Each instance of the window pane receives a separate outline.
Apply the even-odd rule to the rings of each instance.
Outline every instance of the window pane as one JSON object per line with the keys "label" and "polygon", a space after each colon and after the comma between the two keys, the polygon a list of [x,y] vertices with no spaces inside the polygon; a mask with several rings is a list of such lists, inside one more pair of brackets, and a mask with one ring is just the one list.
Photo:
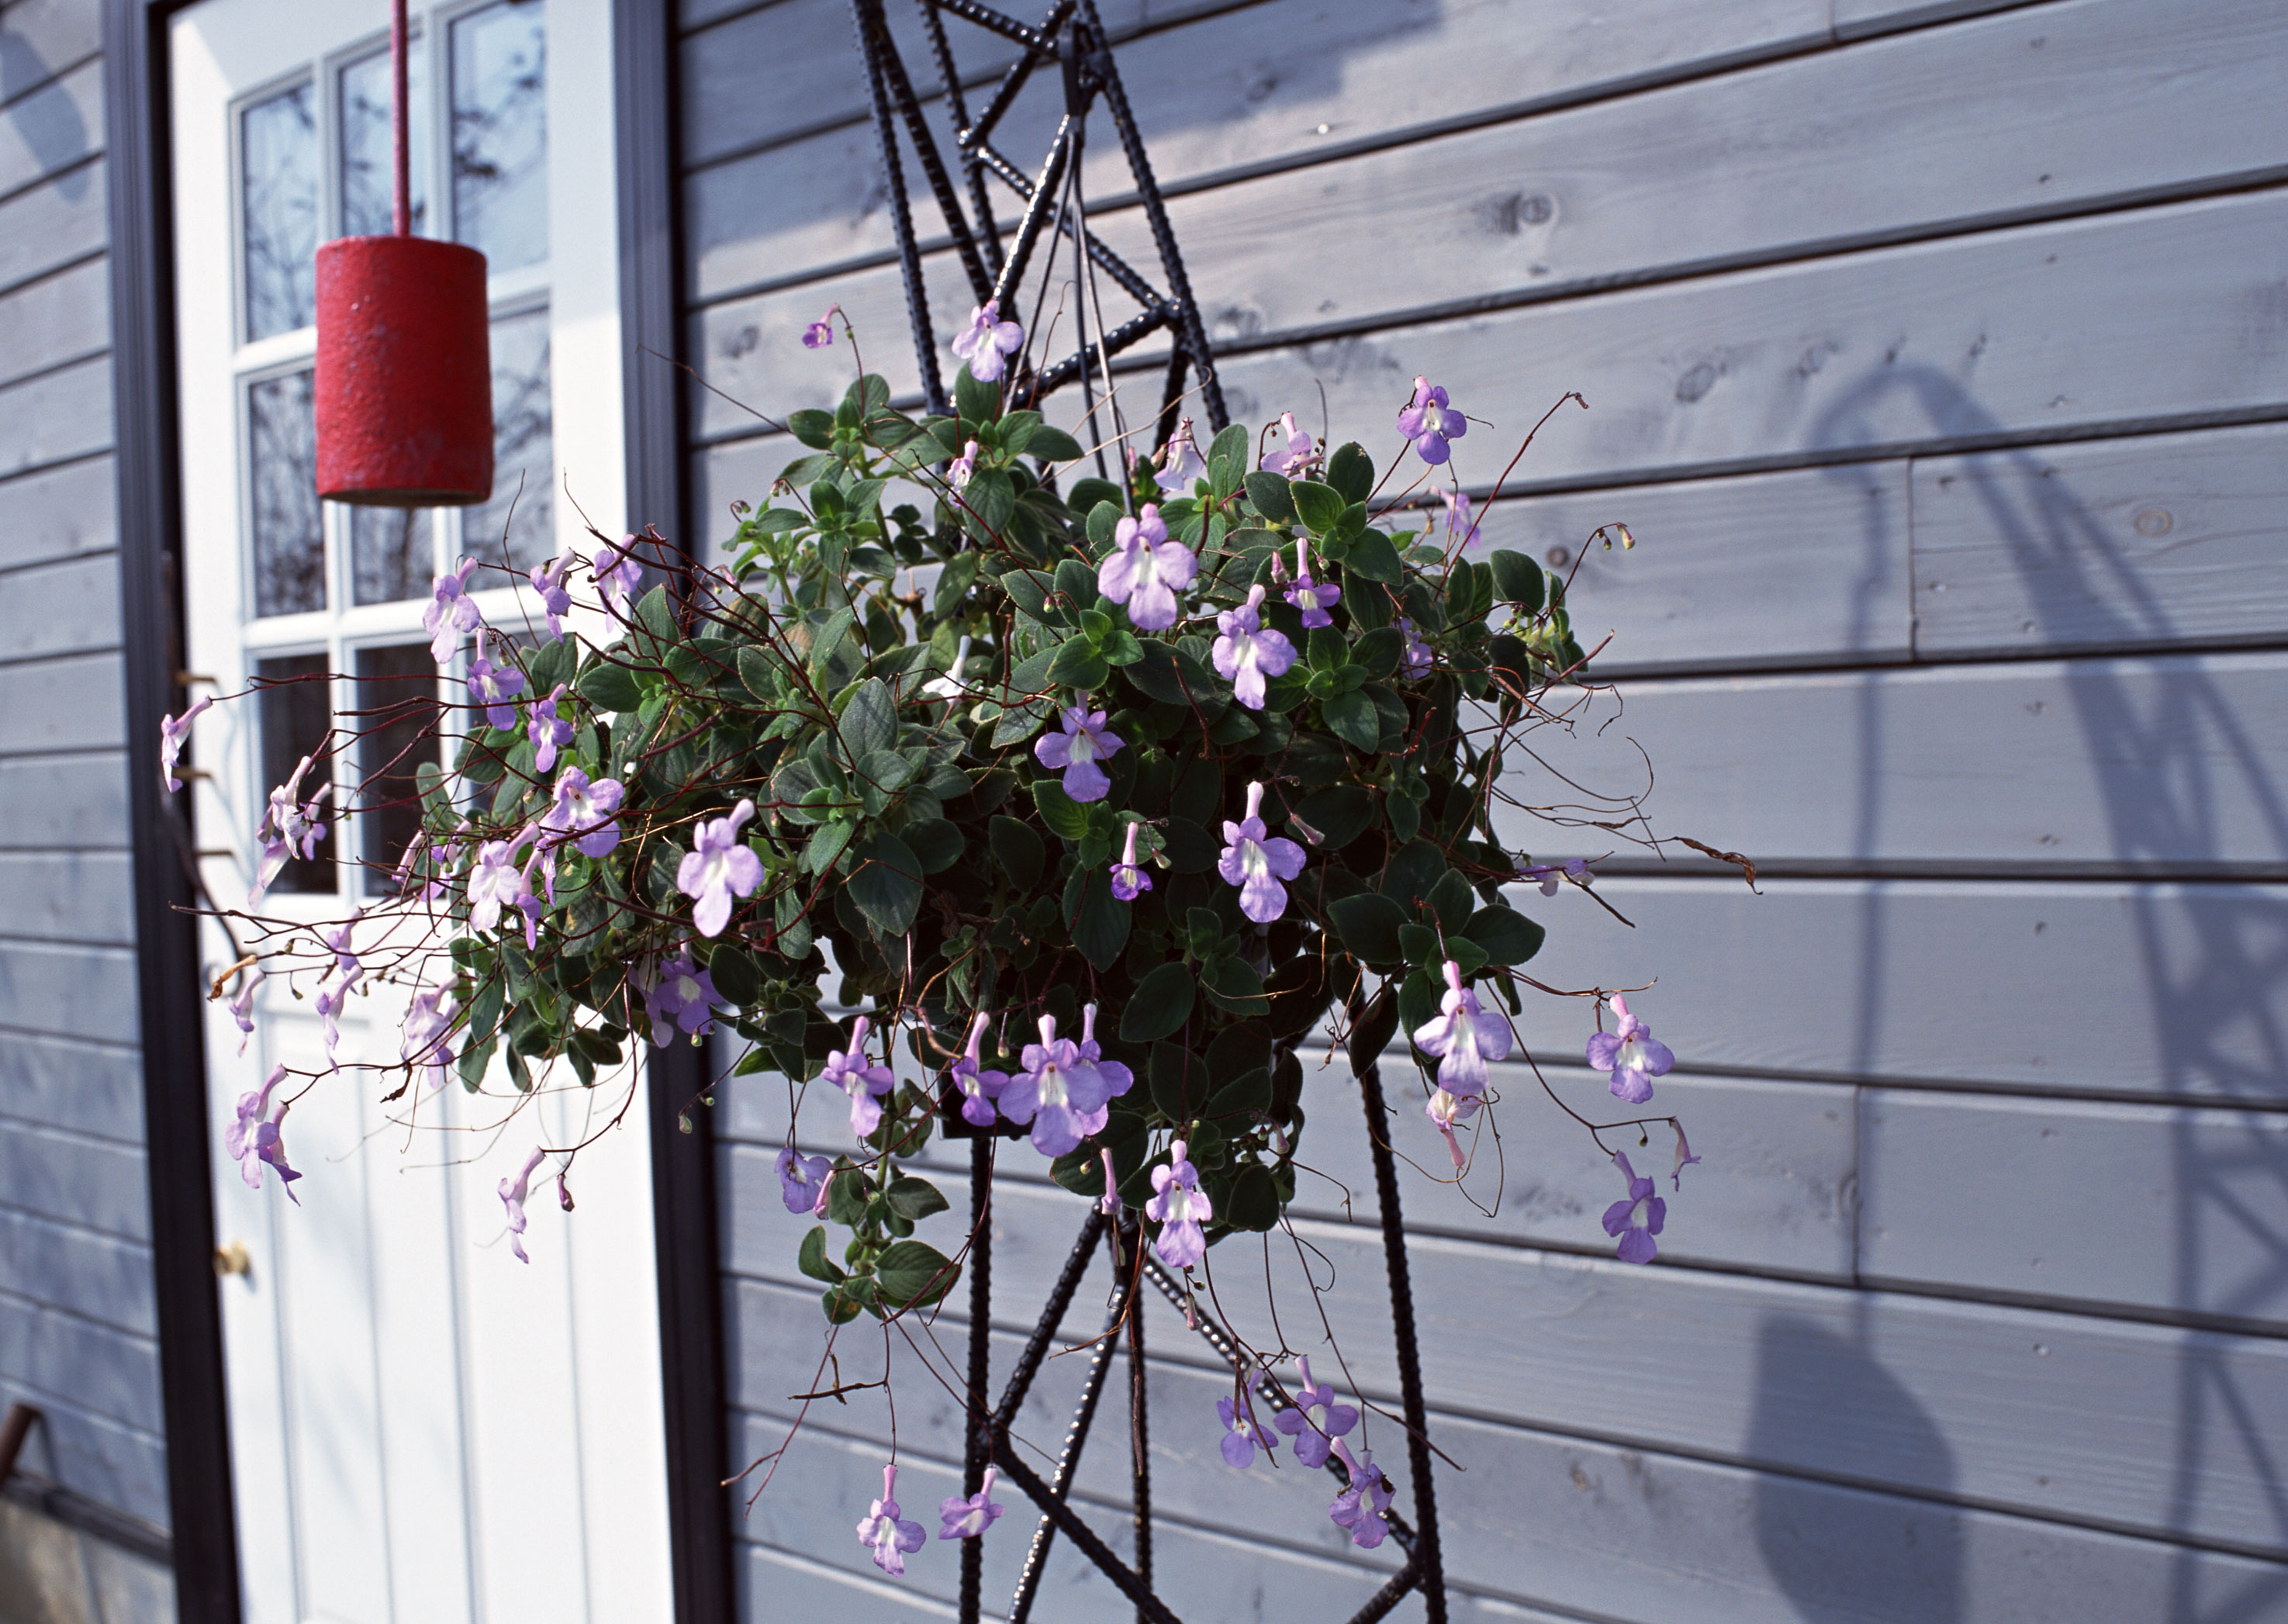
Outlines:
{"label": "window pane", "polygon": [[436,717],[436,668],[425,644],[359,650],[355,666],[359,741],[358,768],[361,783],[360,822],[364,895],[388,894],[399,860],[422,828],[417,775],[422,762],[440,760],[438,739],[432,727]]}
{"label": "window pane", "polygon": [[[261,659],[256,664],[263,796],[287,781],[302,758],[317,753],[325,744],[332,721],[325,654],[309,654]],[[331,832],[319,844],[315,858],[290,857],[270,889],[287,892],[331,892],[337,889]],[[298,798],[305,803],[314,800],[330,780],[330,763],[316,760],[301,781]]]}
{"label": "window pane", "polygon": [[483,251],[495,273],[542,262],[547,256],[544,6],[542,0],[504,0],[457,20],[450,26],[455,238]]}
{"label": "window pane", "polygon": [[314,374],[306,370],[252,384],[249,390],[250,503],[257,616],[267,616],[323,609],[326,606],[323,538],[314,475]]}
{"label": "window pane", "polygon": [[406,510],[347,505],[338,510],[344,517],[349,540],[354,603],[366,605],[421,598],[429,594],[434,572],[431,513],[428,510]]}
{"label": "window pane", "polygon": [[[385,49],[343,67],[339,76],[342,229],[345,235],[386,235],[393,231],[393,142],[392,128],[390,55]],[[431,129],[426,103],[424,54],[416,40],[409,40],[408,59],[411,225],[415,234],[427,234],[426,189],[429,170],[428,145]]]}
{"label": "window pane", "polygon": [[492,498],[486,504],[464,510],[463,551],[467,555],[525,574],[554,556],[552,510],[554,479],[550,384],[549,312],[542,308],[495,321],[490,332],[497,463]]}
{"label": "window pane", "polygon": [[241,115],[247,337],[253,340],[310,325],[314,313],[314,252],[318,239],[320,170],[314,115],[314,86],[308,82],[248,107]]}

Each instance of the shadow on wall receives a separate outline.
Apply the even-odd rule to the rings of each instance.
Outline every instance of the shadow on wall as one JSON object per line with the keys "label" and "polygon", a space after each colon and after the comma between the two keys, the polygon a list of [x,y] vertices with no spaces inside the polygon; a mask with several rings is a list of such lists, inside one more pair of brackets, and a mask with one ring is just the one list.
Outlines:
{"label": "shadow on wall", "polygon": [[[9,29],[0,20],[0,104],[4,104],[5,115],[32,154],[39,173],[48,173],[86,154],[91,147],[90,131],[76,105],[57,87],[42,95],[26,93],[52,77],[51,67],[23,36]],[[84,196],[91,178],[83,167],[62,177],[55,185],[67,200],[75,202]]]}

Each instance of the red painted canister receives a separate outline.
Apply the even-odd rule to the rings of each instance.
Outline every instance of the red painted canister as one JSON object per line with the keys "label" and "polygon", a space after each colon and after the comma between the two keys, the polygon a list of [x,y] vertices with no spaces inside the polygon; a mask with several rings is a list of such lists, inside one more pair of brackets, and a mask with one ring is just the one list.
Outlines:
{"label": "red painted canister", "polygon": [[346,503],[406,508],[480,503],[490,497],[495,475],[486,257],[465,245],[407,235],[345,237],[323,244],[316,252],[317,336],[314,388],[318,494]]}

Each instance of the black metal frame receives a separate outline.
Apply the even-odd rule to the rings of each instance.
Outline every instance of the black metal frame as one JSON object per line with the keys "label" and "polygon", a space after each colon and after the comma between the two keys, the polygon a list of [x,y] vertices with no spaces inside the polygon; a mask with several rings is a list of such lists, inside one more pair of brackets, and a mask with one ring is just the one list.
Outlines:
{"label": "black metal frame", "polygon": [[[853,0],[859,46],[864,61],[926,404],[935,414],[949,409],[900,148],[901,124],[941,213],[977,304],[1011,301],[1021,289],[1044,228],[1073,246],[1076,269],[1090,286],[1073,300],[1077,337],[1072,354],[1047,367],[1021,368],[1015,379],[1014,400],[1028,407],[1064,384],[1109,375],[1111,359],[1157,330],[1168,332],[1172,346],[1155,445],[1174,431],[1188,372],[1212,430],[1226,427],[1229,418],[1196,299],[1093,0],[1056,0],[1039,25],[1026,25],[976,0],[917,0],[954,129],[967,203],[960,196],[885,18],[884,0]],[[1080,196],[1079,170],[1088,115],[1100,96],[1124,152],[1160,259],[1163,292],[1090,231]],[[1045,65],[1058,70],[1065,110],[1045,160],[1029,177],[993,146],[993,131],[1036,71]],[[949,14],[1020,46],[1023,53],[1003,75],[981,111],[973,120],[942,24]],[[1143,307],[1140,313],[1091,342],[1087,326],[1094,273],[1100,269]],[[1005,250],[985,181],[989,173],[1020,204],[1019,222]]]}

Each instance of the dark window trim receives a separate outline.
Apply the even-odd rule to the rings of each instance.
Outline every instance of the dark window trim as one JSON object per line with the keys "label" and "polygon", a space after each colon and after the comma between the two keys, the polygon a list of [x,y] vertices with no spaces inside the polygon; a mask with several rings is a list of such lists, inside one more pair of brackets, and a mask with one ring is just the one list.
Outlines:
{"label": "dark window trim", "polygon": [[215,1248],[196,923],[189,913],[194,841],[187,820],[162,795],[156,770],[160,717],[181,708],[180,523],[167,20],[182,0],[105,0],[105,46],[115,406],[129,780],[147,1157],[173,1565],[179,1624],[238,1624],[242,1612]]}

